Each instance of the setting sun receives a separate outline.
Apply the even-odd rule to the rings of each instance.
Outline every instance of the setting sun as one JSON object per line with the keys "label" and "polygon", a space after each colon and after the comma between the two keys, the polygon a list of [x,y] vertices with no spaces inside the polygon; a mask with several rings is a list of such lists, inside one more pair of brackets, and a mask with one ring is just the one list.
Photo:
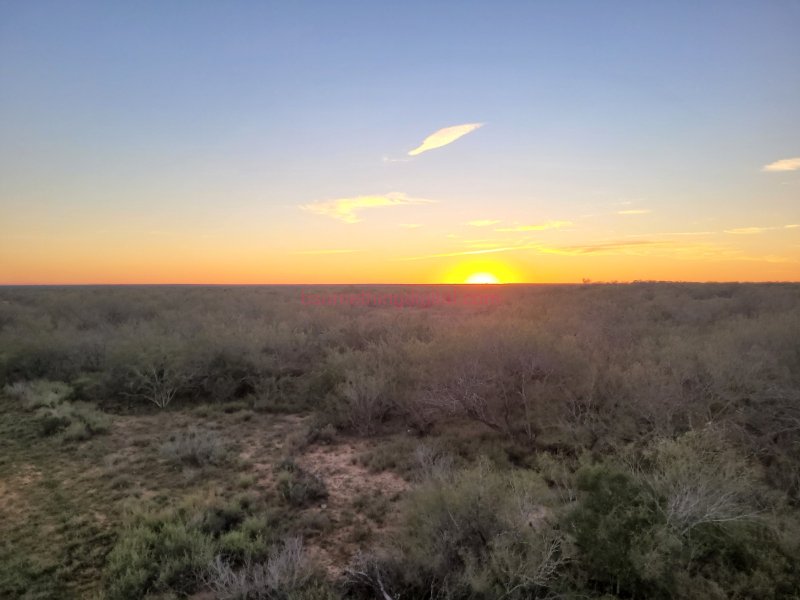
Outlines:
{"label": "setting sun", "polygon": [[497,277],[489,273],[475,273],[466,278],[465,283],[470,284],[499,284],[500,282]]}

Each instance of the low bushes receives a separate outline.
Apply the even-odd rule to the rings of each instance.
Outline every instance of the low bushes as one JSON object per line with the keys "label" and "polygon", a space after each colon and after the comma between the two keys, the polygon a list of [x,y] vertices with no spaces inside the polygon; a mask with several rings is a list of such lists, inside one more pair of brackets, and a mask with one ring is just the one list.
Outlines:
{"label": "low bushes", "polygon": [[106,592],[109,600],[139,598],[150,594],[170,592],[182,595],[190,594],[204,585],[207,572],[213,572],[214,561],[235,566],[266,559],[279,534],[278,528],[257,515],[261,507],[246,496],[229,501],[218,499],[188,499],[175,508],[131,514],[107,560],[105,572]]}
{"label": "low bushes", "polygon": [[74,391],[66,383],[43,380],[36,380],[29,382],[19,382],[5,387],[6,394],[21,401],[26,409],[35,411],[35,418],[42,436],[60,435],[64,441],[84,441],[95,435],[107,432],[110,426],[110,418],[89,403],[69,401]]}
{"label": "low bushes", "polygon": [[403,507],[403,524],[395,544],[371,555],[360,555],[348,569],[348,582],[353,594],[365,598],[386,593],[391,597],[484,598],[529,598],[544,595],[556,582],[567,561],[568,551],[566,540],[554,527],[547,504],[553,499],[543,481],[531,473],[500,473],[483,461],[476,466],[441,478],[430,478],[410,494]]}

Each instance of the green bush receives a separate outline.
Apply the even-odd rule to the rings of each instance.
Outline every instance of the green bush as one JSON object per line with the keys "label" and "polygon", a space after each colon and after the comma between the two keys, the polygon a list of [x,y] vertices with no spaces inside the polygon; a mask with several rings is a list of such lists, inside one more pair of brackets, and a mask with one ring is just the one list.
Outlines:
{"label": "green bush", "polygon": [[654,529],[664,521],[658,506],[653,500],[647,489],[626,473],[602,466],[587,467],[579,473],[577,484],[581,501],[570,517],[571,528],[574,533],[576,546],[581,555],[581,564],[589,579],[591,587],[616,594],[641,595],[649,591],[642,579],[637,568],[637,557],[646,551],[644,545],[652,537]]}
{"label": "green bush", "polygon": [[713,428],[689,433],[674,440],[654,440],[633,469],[608,462],[580,468],[577,478],[578,503],[568,516],[565,525],[574,536],[579,559],[573,564],[573,579],[579,587],[626,597],[674,598],[731,597],[791,598],[799,587],[797,542],[780,535],[773,511],[766,512],[765,493],[749,465],[728,448],[719,431]]}
{"label": "green bush", "polygon": [[255,514],[264,507],[258,505],[247,495],[232,500],[208,499],[198,501],[190,499],[172,509],[130,515],[114,547],[108,556],[104,576],[108,597],[112,600],[144,597],[148,594],[169,592],[186,595],[203,588],[206,570],[215,556],[234,566],[265,558],[276,537],[276,529],[261,516]]}
{"label": "green bush", "polygon": [[139,598],[150,592],[171,591],[187,594],[197,589],[199,575],[213,557],[214,546],[211,538],[188,523],[177,519],[162,520],[154,518],[148,518],[125,529],[108,557],[106,566],[107,594],[110,600]]}
{"label": "green bush", "polygon": [[87,402],[70,402],[69,399],[72,395],[72,388],[65,383],[42,380],[30,382],[20,382],[6,387],[5,392],[10,396],[21,401],[26,409],[35,411],[35,419],[38,425],[40,434],[45,437],[60,434],[64,441],[84,441],[97,434],[106,433],[110,426],[110,418]]}

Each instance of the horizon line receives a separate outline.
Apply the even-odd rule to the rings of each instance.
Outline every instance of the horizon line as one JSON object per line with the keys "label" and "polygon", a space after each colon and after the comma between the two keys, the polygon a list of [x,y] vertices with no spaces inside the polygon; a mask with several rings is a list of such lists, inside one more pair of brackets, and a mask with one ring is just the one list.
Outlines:
{"label": "horizon line", "polygon": [[488,287],[564,285],[624,285],[648,283],[653,284],[800,284],[800,280],[660,280],[635,279],[633,280],[598,280],[576,281],[485,283],[425,283],[393,282],[389,283],[361,282],[298,283],[154,283],[150,282],[114,283],[93,282],[89,283],[0,283],[0,288],[23,287],[172,287],[284,287],[341,286],[455,286]]}

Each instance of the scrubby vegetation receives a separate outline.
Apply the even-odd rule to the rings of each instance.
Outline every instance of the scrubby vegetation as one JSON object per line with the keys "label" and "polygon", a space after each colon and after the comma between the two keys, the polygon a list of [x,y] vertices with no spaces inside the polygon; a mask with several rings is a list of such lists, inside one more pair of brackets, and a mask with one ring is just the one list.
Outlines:
{"label": "scrubby vegetation", "polygon": [[135,287],[1,288],[0,298],[0,597],[51,598],[165,598],[207,593],[216,598],[434,598],[438,599],[591,598],[796,598],[800,590],[800,285],[631,284],[496,287],[502,301],[485,306],[450,304],[411,308],[303,305],[298,287]]}

